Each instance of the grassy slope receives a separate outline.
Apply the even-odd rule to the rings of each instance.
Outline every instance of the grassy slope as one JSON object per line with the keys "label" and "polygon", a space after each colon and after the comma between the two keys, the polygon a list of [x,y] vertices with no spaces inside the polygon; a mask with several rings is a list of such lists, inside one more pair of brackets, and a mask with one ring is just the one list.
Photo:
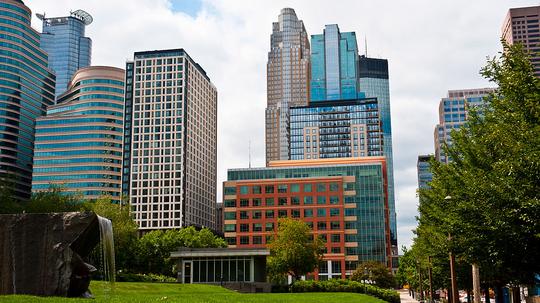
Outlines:
{"label": "grassy slope", "polygon": [[155,302],[180,302],[184,303],[199,302],[213,302],[217,303],[221,302],[232,303],[236,302],[257,303],[273,302],[308,303],[329,303],[333,302],[346,303],[353,303],[357,302],[368,303],[383,303],[385,302],[373,297],[365,295],[352,293],[311,293],[279,294],[241,294],[217,286],[203,285],[164,284],[154,283],[131,283],[125,282],[116,284],[114,293],[111,295],[104,284],[100,282],[92,282],[91,289],[96,296],[96,300],[62,298],[52,297],[44,298],[40,297],[16,295],[17,296],[0,296],[0,302],[28,303],[39,302],[65,302],[74,303],[83,302],[88,303],[97,302],[142,302],[146,303]]}

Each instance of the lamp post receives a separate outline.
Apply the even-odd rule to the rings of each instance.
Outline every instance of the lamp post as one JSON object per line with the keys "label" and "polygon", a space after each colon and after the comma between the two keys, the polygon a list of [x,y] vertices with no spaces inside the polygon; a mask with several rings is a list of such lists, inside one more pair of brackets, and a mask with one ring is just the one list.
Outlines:
{"label": "lamp post", "polygon": [[432,261],[431,256],[428,256],[428,261],[429,265],[428,267],[429,283],[430,303],[431,303],[435,302],[433,300],[434,295],[433,291],[432,278]]}
{"label": "lamp post", "polygon": [[363,278],[362,282],[363,281],[365,293],[367,294],[367,289],[366,282],[368,281],[366,281],[369,271],[368,273],[367,267],[364,267],[364,269],[363,274],[364,274]]}
{"label": "lamp post", "polygon": [[[451,245],[452,237],[450,233],[448,233],[448,240],[450,245],[449,254],[450,267],[451,289],[452,303],[458,303],[459,294],[458,293],[456,277],[455,268],[455,257],[453,253]],[[447,195],[444,199],[447,201],[451,201],[452,197]]]}

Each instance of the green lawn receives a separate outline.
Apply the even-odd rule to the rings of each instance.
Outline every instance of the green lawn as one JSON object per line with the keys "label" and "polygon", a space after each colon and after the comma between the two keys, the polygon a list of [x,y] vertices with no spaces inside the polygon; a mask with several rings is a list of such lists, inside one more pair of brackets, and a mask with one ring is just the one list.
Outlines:
{"label": "green lawn", "polygon": [[367,295],[352,293],[296,293],[292,294],[288,293],[284,294],[242,294],[222,288],[218,286],[202,285],[167,284],[157,283],[132,283],[126,282],[116,283],[114,292],[108,291],[105,284],[101,282],[93,282],[90,287],[97,300],[61,298],[57,297],[41,297],[17,295],[7,296],[0,296],[0,302],[28,303],[37,302],[67,302],[71,303],[80,302],[90,303],[95,302],[142,302],[146,303],[157,302],[180,302],[184,303],[199,302],[224,302],[228,303],[243,302],[263,303],[267,302],[278,303],[284,302],[299,303],[329,303],[333,302],[344,303],[353,303],[357,302],[368,303],[385,303],[381,300]]}

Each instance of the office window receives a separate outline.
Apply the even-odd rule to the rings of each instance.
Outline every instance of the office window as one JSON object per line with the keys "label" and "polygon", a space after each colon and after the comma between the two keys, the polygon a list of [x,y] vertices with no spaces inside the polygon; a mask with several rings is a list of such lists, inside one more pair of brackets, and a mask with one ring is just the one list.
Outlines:
{"label": "office window", "polygon": [[[326,222],[318,222],[317,225],[317,229],[320,230],[326,230],[327,224],[326,226]],[[325,240],[326,235],[321,235],[319,236]]]}
{"label": "office window", "polygon": [[274,229],[274,223],[266,223],[265,226],[265,231],[273,231]]}
{"label": "office window", "polygon": [[225,224],[224,227],[224,232],[236,232],[236,224]]}
{"label": "office window", "polygon": [[300,185],[298,184],[291,184],[291,192],[295,193],[300,191]]}
{"label": "office window", "polygon": [[305,184],[303,185],[304,187],[304,192],[312,192],[312,184]]}
{"label": "office window", "polygon": [[254,186],[253,185],[252,190],[253,194],[261,194],[261,186],[256,186],[258,185]]}
{"label": "office window", "polygon": [[317,196],[317,204],[326,204],[326,196]]}
{"label": "office window", "polygon": [[287,198],[285,197],[279,197],[278,200],[278,205],[281,206],[287,205]]}
{"label": "office window", "polygon": [[282,185],[278,185],[278,193],[287,193],[287,188],[289,187],[285,184],[280,184]]}
{"label": "office window", "polygon": [[318,183],[317,186],[317,192],[325,192],[326,190],[326,184],[322,183]]}
{"label": "office window", "polygon": [[262,244],[262,236],[253,236],[253,244]]}
{"label": "office window", "polygon": [[268,220],[270,218],[274,218],[274,211],[272,210],[266,210],[265,215],[265,216]]}
{"label": "office window", "polygon": [[318,210],[317,208],[317,217],[326,217],[326,209],[319,208]]}
{"label": "office window", "polygon": [[240,239],[240,244],[246,245],[249,244],[249,236],[241,236]]}
{"label": "office window", "polygon": [[266,206],[273,206],[274,204],[274,198],[266,198],[265,201]]}
{"label": "office window", "polygon": [[292,209],[294,210],[291,210],[291,217],[294,218],[300,218],[300,210],[296,209]]}
{"label": "office window", "polygon": [[339,186],[338,183],[330,183],[330,190],[331,192],[335,192],[339,190]]}
{"label": "office window", "polygon": [[332,208],[331,210],[330,208],[330,216],[333,217],[339,216],[340,212],[340,210],[336,208]]}
{"label": "office window", "polygon": [[300,198],[298,197],[291,197],[291,205],[300,205]]}
{"label": "office window", "polygon": [[261,219],[262,215],[262,212],[260,211],[253,211],[253,219]]}
{"label": "office window", "polygon": [[240,232],[249,232],[249,224],[240,224]]}
{"label": "office window", "polygon": [[274,186],[272,185],[266,185],[265,188],[265,193],[274,193]]}
{"label": "office window", "polygon": [[307,205],[313,204],[313,197],[309,196],[305,196],[304,199],[304,204]]}
{"label": "office window", "polygon": [[224,212],[224,219],[227,220],[235,220],[236,218],[236,212]]}
{"label": "office window", "polygon": [[330,196],[330,204],[339,204],[339,197],[337,196]]}
{"label": "office window", "polygon": [[240,199],[240,207],[248,207],[249,205],[249,200],[247,199]]}
{"label": "office window", "polygon": [[341,236],[338,234],[332,234],[331,237],[331,242],[334,243],[339,243],[341,240]]}
{"label": "office window", "polygon": [[336,230],[340,229],[340,222],[338,221],[332,221],[331,224],[331,228],[332,230]]}
{"label": "office window", "polygon": [[262,224],[260,223],[254,223],[252,227],[252,231],[255,232],[261,232],[262,230]]}
{"label": "office window", "polygon": [[261,206],[261,199],[259,198],[256,198],[252,199],[252,206]]}
{"label": "office window", "polygon": [[248,212],[246,211],[240,211],[240,219],[249,219]]}
{"label": "office window", "polygon": [[243,194],[248,194],[249,192],[249,187],[247,186],[240,186],[240,193]]}
{"label": "office window", "polygon": [[313,209],[304,209],[304,217],[307,218],[313,217]]}
{"label": "office window", "polygon": [[287,210],[279,210],[278,213],[278,217],[281,218],[287,217]]}

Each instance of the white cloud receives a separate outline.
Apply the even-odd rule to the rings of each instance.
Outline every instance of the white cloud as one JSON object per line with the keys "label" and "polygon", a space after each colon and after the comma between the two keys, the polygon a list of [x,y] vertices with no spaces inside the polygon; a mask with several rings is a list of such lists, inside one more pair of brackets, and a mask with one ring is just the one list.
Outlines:
{"label": "white cloud", "polygon": [[[94,16],[94,23],[87,28],[87,35],[93,39],[93,64],[123,67],[126,60],[132,58],[134,51],[168,48],[184,48],[206,71],[218,90],[218,189],[226,176],[226,169],[248,166],[248,141],[251,140],[253,166],[264,166],[264,111],[266,100],[266,62],[272,22],[276,21],[281,7],[292,7],[304,22],[309,34],[321,33],[325,24],[337,23],[342,31],[356,31],[361,40],[359,46],[363,53],[363,37],[367,37],[369,56],[389,58],[396,187],[396,207],[398,214],[398,240],[401,245],[410,245],[416,210],[416,155],[433,152],[433,128],[437,121],[438,102],[448,89],[483,87],[490,85],[477,74],[488,56],[494,56],[499,50],[500,27],[510,4],[514,7],[536,5],[536,1],[526,0],[509,2],[504,0],[454,1],[431,1],[427,0],[393,1],[342,0],[330,2],[321,0],[275,1],[229,0],[203,0],[202,10],[194,18],[184,13],[171,11],[171,3],[166,0],[25,0],[26,4],[35,12],[46,12],[48,16],[64,16],[71,10],[84,9]],[[40,29],[41,23],[36,19],[33,26]]]}

